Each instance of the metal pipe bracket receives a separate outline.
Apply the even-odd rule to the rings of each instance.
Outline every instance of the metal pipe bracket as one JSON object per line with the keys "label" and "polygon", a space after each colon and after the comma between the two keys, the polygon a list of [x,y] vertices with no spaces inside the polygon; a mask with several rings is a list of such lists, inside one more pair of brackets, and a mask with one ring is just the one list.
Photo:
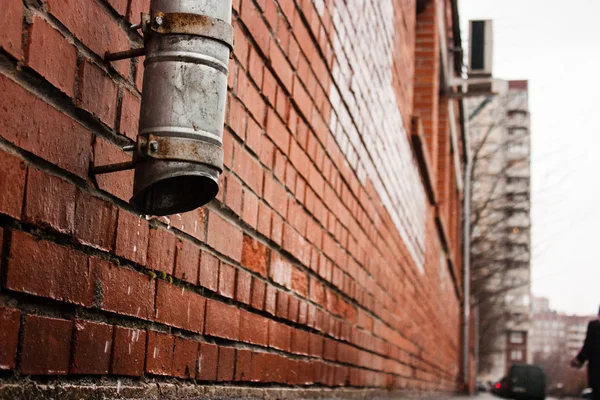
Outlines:
{"label": "metal pipe bracket", "polygon": [[137,156],[143,158],[150,158],[167,161],[179,161],[197,163],[208,165],[217,169],[222,173],[223,167],[224,152],[221,146],[206,141],[182,137],[148,135],[139,135],[137,145]]}
{"label": "metal pipe bracket", "polygon": [[149,14],[142,14],[142,24],[144,35],[161,34],[181,34],[205,37],[219,41],[225,44],[233,51],[234,43],[234,39],[233,26],[222,20],[204,15],[185,13],[167,13],[151,10]]}

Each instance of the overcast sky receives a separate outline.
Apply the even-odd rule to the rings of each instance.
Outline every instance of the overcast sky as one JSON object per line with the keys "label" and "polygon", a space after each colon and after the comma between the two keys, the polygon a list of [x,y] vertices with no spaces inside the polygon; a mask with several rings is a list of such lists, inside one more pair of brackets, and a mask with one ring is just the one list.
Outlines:
{"label": "overcast sky", "polygon": [[529,79],[532,143],[532,287],[534,295],[550,297],[552,307],[560,311],[579,314],[595,314],[600,304],[600,125],[597,120],[600,113],[600,5],[600,0],[459,0],[464,46],[468,46],[468,19],[492,19],[494,26],[494,76],[503,79]]}

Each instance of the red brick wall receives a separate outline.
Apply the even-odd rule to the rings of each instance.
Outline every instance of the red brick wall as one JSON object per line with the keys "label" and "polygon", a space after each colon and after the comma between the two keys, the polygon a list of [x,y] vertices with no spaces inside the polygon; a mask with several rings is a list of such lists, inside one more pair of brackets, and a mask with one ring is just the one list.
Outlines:
{"label": "red brick wall", "polygon": [[[130,156],[119,148],[136,138],[144,60],[128,60],[107,64],[101,58],[105,51],[118,51],[142,45],[141,36],[127,29],[147,7],[148,0],[5,0],[0,37],[0,200],[0,378],[17,382],[27,375],[40,382],[47,376],[61,376],[58,383],[78,383],[81,375],[109,385],[124,377],[143,377],[167,384],[172,376],[189,383],[236,383],[242,387],[267,385],[372,388],[418,391],[451,391],[456,388],[460,355],[460,283],[450,274],[435,221],[435,204],[428,204],[406,133],[414,108],[431,107],[431,121],[423,116],[430,139],[437,138],[438,98],[428,106],[420,96],[420,54],[415,1],[367,0],[355,11],[340,1],[234,0],[235,53],[230,65],[228,106],[224,136],[225,168],[217,200],[198,210],[168,218],[140,217],[127,203],[132,194],[133,172],[127,171],[90,178],[89,166],[126,161]],[[445,217],[456,232],[460,202],[450,200],[457,187],[442,180],[449,197]],[[448,129],[442,129],[446,145],[430,145],[437,152],[449,152]]]}

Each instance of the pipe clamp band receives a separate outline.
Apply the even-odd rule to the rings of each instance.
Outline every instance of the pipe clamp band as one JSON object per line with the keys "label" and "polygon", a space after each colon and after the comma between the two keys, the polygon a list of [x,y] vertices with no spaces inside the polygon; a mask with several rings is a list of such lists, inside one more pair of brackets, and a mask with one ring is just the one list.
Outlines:
{"label": "pipe clamp band", "polygon": [[185,13],[165,13],[158,11],[151,10],[150,14],[142,14],[142,23],[145,35],[157,33],[160,34],[181,34],[199,36],[216,40],[225,43],[233,52],[233,42],[234,35],[232,25],[222,20],[204,15]]}
{"label": "pipe clamp band", "polygon": [[222,147],[216,144],[201,140],[179,137],[150,135],[146,136],[139,135],[137,144],[138,156],[144,158],[151,158],[159,160],[180,161],[198,163],[208,165],[217,168],[221,173],[223,170],[223,165],[224,153]]}

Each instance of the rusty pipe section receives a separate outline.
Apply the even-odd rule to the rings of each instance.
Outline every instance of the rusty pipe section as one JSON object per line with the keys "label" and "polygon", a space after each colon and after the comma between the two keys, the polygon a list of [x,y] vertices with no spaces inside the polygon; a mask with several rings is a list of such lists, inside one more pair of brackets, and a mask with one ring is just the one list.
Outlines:
{"label": "rusty pipe section", "polygon": [[227,89],[228,62],[232,49],[231,0],[151,0],[151,13],[143,18],[143,23],[146,54],[141,107],[133,197],[131,201],[138,210],[151,215],[168,215],[190,211],[211,201],[219,191],[218,179],[223,167],[222,133],[224,124]]}

